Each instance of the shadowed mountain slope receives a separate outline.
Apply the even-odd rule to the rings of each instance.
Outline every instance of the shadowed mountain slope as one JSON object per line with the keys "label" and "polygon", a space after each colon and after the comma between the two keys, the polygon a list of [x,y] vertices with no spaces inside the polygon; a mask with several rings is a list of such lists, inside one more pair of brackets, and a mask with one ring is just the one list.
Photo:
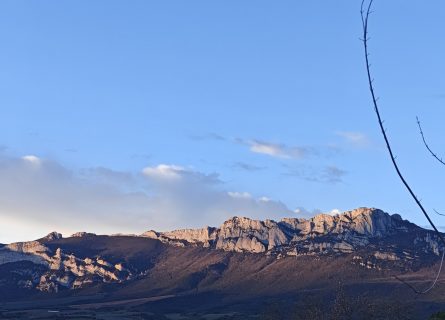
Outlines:
{"label": "shadowed mountain slope", "polygon": [[443,308],[445,292],[441,285],[430,295],[419,299],[392,275],[401,275],[415,285],[426,286],[437,266],[441,248],[434,233],[401,219],[398,215],[390,215],[378,209],[361,208],[336,216],[320,215],[310,219],[284,219],[279,222],[269,220],[261,221],[235,217],[223,223],[222,227],[182,230],[162,233],[151,231],[139,236],[103,236],[81,233],[63,239],[60,234],[54,233],[36,241],[10,244],[0,247],[0,307],[10,310],[50,307],[101,309],[124,303],[126,309],[157,314],[176,313],[234,312],[238,314],[260,314],[264,306],[275,301],[285,302],[284,310],[310,297],[333,302],[340,285],[350,296],[365,296],[373,301],[394,300],[412,301],[413,314],[430,314]]}

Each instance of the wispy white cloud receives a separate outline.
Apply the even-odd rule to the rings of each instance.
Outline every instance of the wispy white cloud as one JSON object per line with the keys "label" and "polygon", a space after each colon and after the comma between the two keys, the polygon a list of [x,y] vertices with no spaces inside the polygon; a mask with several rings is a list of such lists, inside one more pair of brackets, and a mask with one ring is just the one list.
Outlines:
{"label": "wispy white cloud", "polygon": [[152,167],[147,167],[143,169],[143,174],[147,176],[148,177],[159,179],[180,179],[185,170],[183,167],[175,165],[159,164],[159,165]]}
{"label": "wispy white cloud", "polygon": [[324,182],[333,183],[338,183],[343,181],[343,177],[348,173],[346,171],[335,166],[332,165],[330,166],[325,167],[320,177],[320,181]]}
{"label": "wispy white cloud", "polygon": [[265,169],[265,167],[262,167],[247,163],[243,162],[236,162],[232,167],[237,169],[241,169],[242,170],[251,172],[258,171]]}
{"label": "wispy white cloud", "polygon": [[[279,143],[266,141],[259,139],[230,138],[227,138],[218,134],[213,133],[209,133],[204,135],[198,135],[190,136],[191,139],[196,140],[203,140],[226,141],[247,146],[251,152],[259,154],[267,155],[273,157],[285,159],[300,159],[304,158],[310,154],[316,153],[314,148],[303,146],[290,146],[283,143]],[[238,163],[240,168],[245,169],[249,171],[254,171],[248,166],[246,166],[242,163]]]}
{"label": "wispy white cloud", "polygon": [[255,153],[265,154],[270,156],[288,158],[289,156],[285,150],[285,149],[284,145],[268,143],[266,142],[254,140],[249,143],[250,145],[250,150]]}
{"label": "wispy white cloud", "polygon": [[369,139],[365,134],[360,132],[346,131],[338,131],[337,130],[336,135],[341,137],[347,141],[349,143],[357,147],[365,147],[369,145],[370,143]]}
{"label": "wispy white cloud", "polygon": [[288,170],[284,175],[296,177],[308,181],[313,182],[334,184],[343,182],[344,177],[348,172],[334,165],[330,165],[324,167],[320,169],[309,166],[302,166],[292,167],[286,166]]}
{"label": "wispy white cloud", "polygon": [[221,141],[225,141],[226,139],[225,137],[216,133],[211,132],[209,133],[198,135],[190,135],[189,138],[193,140],[199,141],[208,140]]}
{"label": "wispy white cloud", "polygon": [[246,192],[232,192],[230,191],[226,193],[233,198],[250,199],[252,198],[252,195],[250,193]]}
{"label": "wispy white cloud", "polygon": [[149,180],[146,181],[156,182],[157,185],[161,184],[165,185],[167,183],[185,184],[190,184],[217,185],[222,183],[217,173],[213,173],[207,174],[188,168],[179,165],[169,164],[171,165],[163,164],[158,165],[149,167],[145,167],[142,171],[143,175]]}
{"label": "wispy white cloud", "polygon": [[286,159],[301,159],[307,156],[310,152],[309,148],[305,147],[292,146],[288,146],[284,144],[268,142],[260,140],[247,140],[247,141],[238,138],[238,142],[249,146],[249,150],[254,153],[262,154],[274,157]]}
{"label": "wispy white cloud", "polygon": [[27,155],[22,157],[23,160],[33,165],[40,165],[41,163],[41,159],[38,157],[34,155]]}

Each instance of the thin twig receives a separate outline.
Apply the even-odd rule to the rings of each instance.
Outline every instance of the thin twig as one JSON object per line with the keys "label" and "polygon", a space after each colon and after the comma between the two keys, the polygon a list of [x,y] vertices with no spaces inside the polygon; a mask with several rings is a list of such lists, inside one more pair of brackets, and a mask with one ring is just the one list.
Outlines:
{"label": "thin twig", "polygon": [[435,209],[433,209],[436,214],[443,216],[445,216],[445,214],[443,214],[439,212]]}
{"label": "thin twig", "polygon": [[[369,1],[365,11],[365,0],[362,0],[361,7],[361,15],[363,31],[363,41],[365,57],[367,76],[370,91],[375,112],[377,117],[378,123],[386,145],[387,150],[390,156],[393,166],[396,171],[399,178],[429,223],[434,230],[444,246],[445,246],[445,240],[441,233],[440,233],[427,212],[400,171],[394,155],[385,129],[383,123],[379,109],[373,83],[374,79],[372,77],[370,67],[368,45],[369,38],[368,37],[368,23],[372,5],[374,0]],[[442,255],[442,260],[439,271],[433,284],[427,291],[431,290],[436,283],[442,269],[442,265],[445,254]],[[409,285],[416,293],[424,293],[416,289]]]}
{"label": "thin twig", "polygon": [[434,152],[432,150],[429,146],[425,138],[424,133],[422,129],[420,121],[418,117],[416,117],[417,122],[422,139],[425,146],[431,155],[438,161],[443,165],[445,165],[445,162]]}
{"label": "thin twig", "polygon": [[425,294],[432,290],[437,283],[442,269],[445,256],[445,250],[443,250],[440,264],[439,269],[434,280],[430,286],[426,289],[421,291],[417,289],[413,286],[404,280],[398,277],[399,276],[394,276],[394,278],[395,278],[412,289],[415,293],[420,294]]}

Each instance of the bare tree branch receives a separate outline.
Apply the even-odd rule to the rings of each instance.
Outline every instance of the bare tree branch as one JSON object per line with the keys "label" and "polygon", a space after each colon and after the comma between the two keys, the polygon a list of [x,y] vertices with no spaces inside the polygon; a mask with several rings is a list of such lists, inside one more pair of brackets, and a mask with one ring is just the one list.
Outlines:
{"label": "bare tree branch", "polygon": [[420,291],[410,284],[404,280],[397,276],[394,276],[394,278],[406,285],[414,291],[415,293],[420,294],[425,294],[427,293],[434,288],[437,283],[438,280],[442,269],[445,256],[445,250],[443,250],[440,265],[438,271],[434,280],[430,286],[428,288],[421,291]]}
{"label": "bare tree branch", "polygon": [[[373,0],[369,0],[367,6],[365,6],[365,0],[362,0],[361,7],[361,14],[363,33],[363,38],[362,40],[364,47],[367,77],[375,113],[377,117],[378,123],[386,145],[387,150],[390,156],[393,166],[396,171],[399,178],[431,226],[434,230],[444,246],[445,246],[445,240],[442,234],[440,233],[419,199],[415,194],[401,172],[399,168],[387,135],[386,130],[383,125],[383,122],[377,102],[374,86],[374,80],[371,74],[369,58],[368,41],[369,41],[368,32],[368,23],[372,8]],[[440,267],[435,279],[430,287],[425,290],[420,291],[408,284],[403,280],[395,276],[395,278],[408,285],[415,293],[422,294],[428,292],[435,286],[440,275],[445,255],[445,251],[443,251]]]}
{"label": "bare tree branch", "polygon": [[[416,117],[417,122],[419,129],[420,134],[422,138],[422,140],[425,146],[429,152],[437,161],[443,165],[445,165],[445,162],[434,152],[432,150],[427,142],[422,128],[421,123],[418,117]],[[437,214],[441,216],[445,216],[445,214],[439,212],[438,210],[434,209],[432,210]]]}
{"label": "bare tree branch", "polygon": [[439,212],[435,209],[433,209],[436,214],[443,216],[445,216],[445,214],[443,214]]}
{"label": "bare tree branch", "polygon": [[425,209],[402,174],[395,159],[389,140],[386,133],[380,113],[376,98],[374,87],[371,74],[369,61],[368,42],[368,24],[369,16],[371,12],[370,10],[372,6],[373,0],[369,1],[366,12],[364,12],[364,6],[365,0],[362,0],[362,6],[361,10],[363,29],[363,41],[365,53],[366,68],[367,72],[369,87],[371,94],[375,113],[376,113],[380,129],[382,134],[393,165],[401,181],[424,215],[441,240],[444,246],[445,244],[445,240],[442,235],[438,230]]}
{"label": "bare tree branch", "polygon": [[420,121],[418,117],[416,117],[417,122],[422,139],[425,146],[431,155],[438,161],[443,165],[445,165],[445,162],[434,152],[432,150],[429,146],[425,138],[424,133],[422,129]]}

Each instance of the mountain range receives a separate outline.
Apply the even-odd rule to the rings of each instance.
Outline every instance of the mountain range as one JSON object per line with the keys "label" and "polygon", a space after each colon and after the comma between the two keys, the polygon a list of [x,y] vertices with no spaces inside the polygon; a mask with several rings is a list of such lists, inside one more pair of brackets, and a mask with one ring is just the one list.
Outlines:
{"label": "mountain range", "polygon": [[87,318],[108,319],[243,319],[249,318],[288,319],[353,319],[378,318],[387,319],[424,318],[445,308],[445,292],[440,279],[438,285],[427,295],[416,295],[407,284],[425,289],[435,276],[443,248],[436,234],[407,221],[397,214],[391,215],[376,208],[360,208],[335,215],[321,214],[310,219],[286,218],[279,221],[267,220],[263,221],[234,216],[220,226],[160,232],[150,230],[138,235],[98,235],[91,233],[79,232],[65,238],[59,233],[53,232],[38,240],[0,245],[0,318],[9,319]]}

